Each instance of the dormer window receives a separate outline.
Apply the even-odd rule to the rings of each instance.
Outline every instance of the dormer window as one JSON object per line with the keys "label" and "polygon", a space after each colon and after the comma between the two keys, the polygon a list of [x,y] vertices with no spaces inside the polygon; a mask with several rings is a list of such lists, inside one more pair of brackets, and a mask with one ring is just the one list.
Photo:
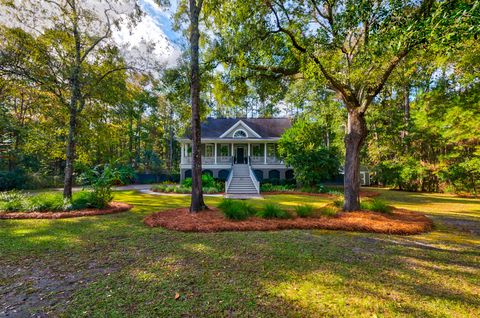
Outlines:
{"label": "dormer window", "polygon": [[238,130],[236,130],[233,135],[233,138],[247,138],[247,134],[244,130],[240,129]]}

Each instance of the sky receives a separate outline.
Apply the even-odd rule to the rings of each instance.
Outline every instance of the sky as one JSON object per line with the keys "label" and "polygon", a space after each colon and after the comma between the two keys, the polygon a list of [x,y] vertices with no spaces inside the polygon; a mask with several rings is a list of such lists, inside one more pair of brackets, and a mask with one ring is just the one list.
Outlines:
{"label": "sky", "polygon": [[[121,12],[129,13],[133,10],[135,1],[139,4],[144,14],[140,22],[131,28],[127,23],[121,24],[120,30],[113,29],[113,40],[122,47],[122,51],[127,59],[134,63],[140,58],[146,61],[153,60],[174,68],[181,53],[181,47],[184,40],[182,34],[173,30],[172,25],[172,18],[177,9],[178,0],[170,0],[170,6],[160,7],[153,0],[123,0],[115,3],[117,9]],[[25,28],[28,32],[50,26],[52,20],[56,13],[57,7],[41,0],[33,0],[29,2],[22,2],[25,0],[14,0],[13,3],[25,9],[20,11],[11,10],[2,4],[0,8],[0,24],[4,24],[9,26]],[[106,2],[95,0],[82,0],[82,6],[98,13],[100,18],[104,17],[101,13],[105,8]],[[101,32],[102,25],[90,25],[90,33]],[[36,12],[35,16],[30,14]]]}
{"label": "sky", "polygon": [[147,54],[144,49],[146,43],[153,43],[155,46],[152,53],[157,57],[159,61],[171,67],[175,66],[177,58],[179,57],[183,40],[182,34],[173,30],[172,24],[172,18],[177,6],[178,1],[171,1],[171,7],[161,8],[156,4],[154,0],[139,0],[140,5],[145,14],[140,22],[132,29],[124,27],[114,35],[116,41],[127,46],[127,49],[131,50],[133,54]]}

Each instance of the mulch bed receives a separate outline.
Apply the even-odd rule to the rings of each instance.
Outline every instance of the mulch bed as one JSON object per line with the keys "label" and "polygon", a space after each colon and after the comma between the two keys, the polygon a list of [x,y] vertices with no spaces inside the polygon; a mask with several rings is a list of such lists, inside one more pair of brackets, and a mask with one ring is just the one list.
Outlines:
{"label": "mulch bed", "polygon": [[107,208],[103,209],[88,209],[72,211],[52,212],[11,212],[13,213],[4,212],[0,213],[0,219],[53,219],[70,218],[90,216],[102,215],[118,213],[130,210],[134,206],[125,203],[117,202],[111,202]]}
{"label": "mulch bed", "polygon": [[[270,192],[261,192],[261,195],[272,195],[285,194],[298,195],[315,196],[320,197],[331,198],[335,196],[335,195],[330,194],[326,193],[313,193],[309,192],[293,191],[274,191]],[[363,197],[372,198],[377,196],[381,194],[379,192],[371,191],[360,191],[360,196]]]}
{"label": "mulch bed", "polygon": [[172,230],[187,232],[210,232],[233,231],[267,231],[293,229],[321,229],[368,232],[405,235],[414,234],[430,231],[432,227],[432,221],[421,213],[400,209],[395,209],[389,214],[364,211],[352,212],[343,212],[332,218],[325,217],[284,219],[265,219],[253,217],[243,221],[233,221],[228,219],[216,208],[194,214],[190,213],[188,208],[178,208],[153,214],[146,217],[143,222],[150,227],[163,227]]}

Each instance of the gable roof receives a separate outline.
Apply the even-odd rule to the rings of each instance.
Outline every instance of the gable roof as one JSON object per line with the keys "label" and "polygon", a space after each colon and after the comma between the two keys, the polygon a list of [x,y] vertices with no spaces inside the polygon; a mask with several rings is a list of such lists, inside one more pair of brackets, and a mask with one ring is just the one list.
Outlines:
{"label": "gable roof", "polygon": [[261,136],[254,130],[250,127],[242,120],[240,119],[232,126],[220,136],[220,138],[224,138],[226,137],[235,130],[243,130],[243,131],[247,130],[248,131],[247,135],[248,134],[252,135],[257,138],[261,138]]}
{"label": "gable roof", "polygon": [[[201,138],[206,139],[214,139],[219,138],[236,125],[240,125],[240,120],[258,135],[259,137],[248,139],[258,139],[279,138],[286,129],[290,128],[292,123],[290,118],[207,118],[207,120],[201,123]],[[191,138],[191,131],[189,130],[185,137],[187,138]]]}

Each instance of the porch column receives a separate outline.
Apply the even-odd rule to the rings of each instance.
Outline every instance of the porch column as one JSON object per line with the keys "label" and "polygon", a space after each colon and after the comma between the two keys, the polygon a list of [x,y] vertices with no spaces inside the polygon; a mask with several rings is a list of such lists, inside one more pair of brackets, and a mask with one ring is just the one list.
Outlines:
{"label": "porch column", "polygon": [[264,146],[264,164],[267,164],[267,143],[265,143]]}
{"label": "porch column", "polygon": [[250,144],[249,142],[247,148],[248,146],[247,154],[248,152],[248,156],[249,158],[251,154],[250,149]]}
{"label": "porch column", "polygon": [[214,154],[215,160],[214,158],[214,163],[217,164],[217,143],[214,143]]}
{"label": "porch column", "polygon": [[231,147],[231,157],[235,156],[234,155],[234,145],[232,142]]}
{"label": "porch column", "polygon": [[182,142],[181,147],[181,163],[184,163],[184,145]]}

